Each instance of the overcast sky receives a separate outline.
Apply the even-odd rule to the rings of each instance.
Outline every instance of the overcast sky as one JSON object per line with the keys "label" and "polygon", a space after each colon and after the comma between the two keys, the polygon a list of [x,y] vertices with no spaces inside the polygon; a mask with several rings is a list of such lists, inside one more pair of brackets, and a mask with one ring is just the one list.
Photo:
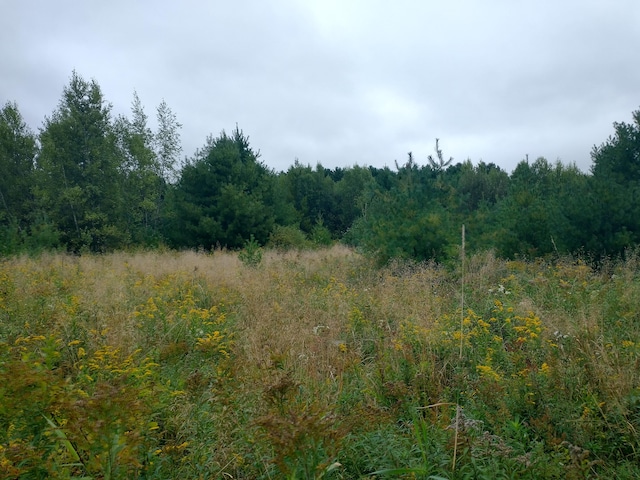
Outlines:
{"label": "overcast sky", "polygon": [[613,122],[632,122],[631,113],[640,107],[640,0],[388,0],[0,0],[0,103],[16,102],[28,125],[37,133],[45,118],[56,109],[73,70],[87,80],[96,79],[115,114],[128,114],[135,90],[151,119],[163,98],[182,124],[183,156],[191,157],[209,136],[240,126],[266,165],[278,171],[287,169],[297,158],[301,163],[328,167],[364,165],[393,167],[395,159],[403,163],[410,150],[419,165],[426,164],[437,137],[447,159],[493,162],[510,172],[528,154],[530,161],[540,156],[589,170],[591,149],[613,134]]}

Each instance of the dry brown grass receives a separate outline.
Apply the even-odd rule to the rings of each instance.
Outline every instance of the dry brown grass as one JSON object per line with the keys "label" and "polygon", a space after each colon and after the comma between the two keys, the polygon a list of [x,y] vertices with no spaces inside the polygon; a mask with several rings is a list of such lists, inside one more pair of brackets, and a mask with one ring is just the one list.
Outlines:
{"label": "dry brown grass", "polygon": [[268,253],[261,268],[240,267],[239,271],[242,293],[242,303],[239,326],[243,336],[240,342],[247,364],[270,368],[276,363],[283,363],[303,377],[331,376],[342,365],[344,354],[339,348],[350,306],[350,300],[356,293],[349,295],[351,278],[355,272],[349,267],[358,268],[358,260],[351,251],[343,247],[335,247],[329,250],[312,252],[292,252],[284,254]]}

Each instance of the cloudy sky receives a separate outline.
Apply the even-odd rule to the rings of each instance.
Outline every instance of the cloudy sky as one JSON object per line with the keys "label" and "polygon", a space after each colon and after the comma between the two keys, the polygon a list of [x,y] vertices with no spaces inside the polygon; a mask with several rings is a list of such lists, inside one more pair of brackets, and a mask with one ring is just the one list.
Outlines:
{"label": "cloudy sky", "polygon": [[640,1],[634,0],[184,0],[0,0],[0,104],[15,100],[28,125],[36,132],[55,109],[74,69],[85,79],[96,79],[115,114],[129,114],[134,90],[151,118],[164,99],[182,124],[183,155],[191,157],[209,136],[240,126],[266,165],[280,172],[295,162],[330,167],[359,165],[394,166],[394,161],[404,162],[410,150],[418,164],[426,164],[438,137],[445,156],[460,160],[493,162],[510,172],[527,154],[531,160],[540,156],[589,170],[591,149],[613,133],[613,122],[631,122],[631,112],[640,108]]}

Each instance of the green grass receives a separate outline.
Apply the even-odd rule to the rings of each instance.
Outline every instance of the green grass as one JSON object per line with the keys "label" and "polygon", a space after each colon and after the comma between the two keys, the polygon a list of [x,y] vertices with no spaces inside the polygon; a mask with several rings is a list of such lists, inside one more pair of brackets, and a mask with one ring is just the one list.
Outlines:
{"label": "green grass", "polygon": [[231,253],[141,253],[75,257],[60,255],[11,258],[0,261],[0,478],[232,478],[236,479],[481,478],[640,478],[640,281],[637,257],[595,271],[579,261],[507,262],[485,252],[466,259],[465,304],[461,312],[461,271],[429,264],[395,263],[382,269],[348,249],[335,247],[313,252],[261,252],[261,262],[248,262]]}

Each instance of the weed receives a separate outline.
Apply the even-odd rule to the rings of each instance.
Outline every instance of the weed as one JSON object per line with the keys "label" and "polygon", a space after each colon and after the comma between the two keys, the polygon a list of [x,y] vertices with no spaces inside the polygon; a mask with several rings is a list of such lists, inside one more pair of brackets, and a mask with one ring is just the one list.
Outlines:
{"label": "weed", "polygon": [[504,262],[488,252],[465,259],[463,286],[459,270],[397,261],[382,269],[342,246],[316,250],[264,250],[248,243],[244,252],[150,252],[84,256],[53,254],[0,260],[0,477],[5,478],[440,478],[637,478],[640,464],[640,332],[636,305],[640,296],[637,258],[596,271],[579,261],[561,259],[556,262]]}

